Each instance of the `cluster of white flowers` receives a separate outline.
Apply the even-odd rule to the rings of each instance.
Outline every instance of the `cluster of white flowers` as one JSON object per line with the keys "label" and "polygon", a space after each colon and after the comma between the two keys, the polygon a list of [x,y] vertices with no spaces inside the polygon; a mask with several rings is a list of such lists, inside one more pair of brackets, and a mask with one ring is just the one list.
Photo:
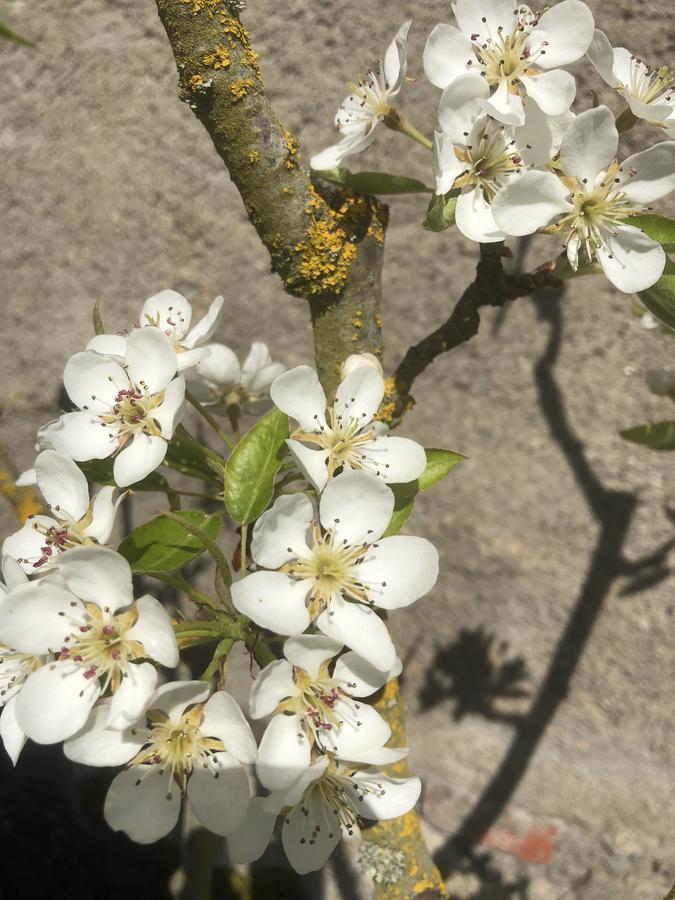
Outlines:
{"label": "cluster of white flowers", "polygon": [[[619,136],[613,114],[604,105],[575,115],[570,109],[576,93],[575,77],[563,68],[587,56],[604,80],[623,96],[632,120],[643,119],[675,138],[675,79],[667,66],[653,69],[622,47],[613,49],[603,32],[595,29],[592,13],[582,0],[562,0],[541,14],[524,5],[515,6],[508,0],[457,0],[453,5],[456,25],[438,24],[424,46],[423,69],[430,83],[442,91],[432,149],[436,194],[457,191],[456,225],[467,238],[485,244],[540,231],[561,236],[572,270],[597,261],[610,281],[623,292],[639,292],[652,286],[662,275],[667,260],[662,246],[629,221],[675,188],[675,141],[663,141],[620,162],[617,158]],[[344,158],[368,147],[380,122],[403,132],[402,117],[391,105],[405,79],[407,60],[406,43],[410,22],[405,23],[386,52],[383,71],[370,72],[339,107],[335,122],[342,140],[311,160],[315,170],[339,166]],[[424,142],[419,132],[409,128],[406,132]]]}
{"label": "cluster of white flowers", "polygon": [[[38,457],[18,482],[39,489],[47,513],[33,516],[2,544],[3,584],[0,605],[0,736],[14,764],[28,738],[43,745],[62,741],[67,758],[89,766],[124,766],[111,783],[103,809],[108,824],[144,844],[163,837],[177,824],[184,798],[202,826],[229,838],[232,859],[250,862],[264,853],[278,815],[283,817],[282,842],[291,865],[301,873],[321,868],[343,834],[355,834],[362,819],[391,819],[412,809],[422,787],[417,777],[393,778],[379,769],[404,758],[408,749],[387,747],[392,732],[380,713],[363,701],[400,673],[401,665],[380,611],[409,605],[432,589],[438,576],[438,552],[425,538],[385,534],[396,503],[390,484],[415,481],[426,470],[426,451],[411,439],[391,435],[376,419],[386,388],[379,361],[369,354],[351,356],[343,365],[343,379],[330,406],[314,370],[304,365],[287,371],[272,360],[265,344],[255,343],[242,367],[229,347],[210,342],[224,302],[218,297],[206,317],[190,330],[191,306],[179,293],[164,291],[145,302],[138,327],[122,334],[99,334],[67,361],[63,383],[76,409],[40,429]],[[231,587],[231,601],[244,622],[286,637],[282,657],[264,667],[252,685],[248,711],[253,719],[270,717],[259,746],[240,707],[226,691],[204,681],[165,681],[180,659],[174,624],[165,608],[149,593],[135,598],[130,563],[109,544],[124,488],[143,480],[161,464],[186,407],[186,381],[215,411],[259,402],[266,397],[298,424],[286,442],[304,489],[281,492],[252,528],[251,561]],[[92,496],[80,462],[112,457],[111,482]],[[267,796],[254,796],[251,766]]]}

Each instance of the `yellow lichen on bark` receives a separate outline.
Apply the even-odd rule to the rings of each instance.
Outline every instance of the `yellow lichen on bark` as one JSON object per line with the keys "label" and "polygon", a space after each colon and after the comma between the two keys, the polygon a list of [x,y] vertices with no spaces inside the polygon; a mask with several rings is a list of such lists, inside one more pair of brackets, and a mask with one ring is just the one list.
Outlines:
{"label": "yellow lichen on bark", "polygon": [[205,66],[215,69],[224,69],[230,67],[230,58],[228,49],[224,46],[220,45],[213,50],[202,57],[202,61]]}
{"label": "yellow lichen on bark", "polygon": [[13,507],[16,518],[22,526],[30,516],[45,512],[33,489],[29,487],[17,487],[15,483],[16,477],[4,451],[0,447],[0,491]]}
{"label": "yellow lichen on bark", "polygon": [[220,22],[223,32],[227,37],[228,42],[232,47],[238,44],[242,50],[242,55],[241,62],[253,70],[258,79],[262,78],[259,66],[257,61],[258,56],[252,47],[248,33],[240,21],[236,17],[229,15],[226,11],[221,11],[220,16]]}
{"label": "yellow lichen on bark", "polygon": [[355,198],[347,196],[339,209],[335,210],[328,206],[312,187],[305,211],[309,219],[305,239],[295,245],[295,249],[301,256],[298,268],[299,279],[305,283],[310,294],[329,293],[339,294],[345,284],[350,267],[356,255],[356,245],[349,237],[344,222],[350,207],[355,203]]}
{"label": "yellow lichen on bark", "polygon": [[375,420],[390,424],[393,418],[396,406],[395,401],[396,392],[394,379],[391,375],[384,379],[385,389],[383,400],[375,416]]}
{"label": "yellow lichen on bark", "polygon": [[230,92],[236,100],[240,100],[244,98],[250,89],[254,88],[254,81],[249,78],[242,78],[234,80],[230,86]]}

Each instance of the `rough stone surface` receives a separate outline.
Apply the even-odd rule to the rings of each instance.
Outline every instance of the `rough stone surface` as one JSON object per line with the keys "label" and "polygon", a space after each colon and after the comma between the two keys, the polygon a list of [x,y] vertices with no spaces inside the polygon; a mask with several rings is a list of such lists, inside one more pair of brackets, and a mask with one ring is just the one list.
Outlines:
{"label": "rough stone surface", "polygon": [[[673,586],[667,559],[648,559],[674,536],[668,509],[673,460],[621,442],[617,429],[672,414],[668,401],[648,396],[642,376],[645,367],[672,361],[672,339],[644,332],[630,313],[631,300],[597,278],[575,282],[561,300],[520,300],[504,313],[487,313],[479,337],[429,369],[414,387],[418,405],[406,420],[406,432],[429,446],[455,447],[470,457],[442,486],[420,500],[410,528],[435,540],[442,554],[442,575],[431,597],[391,617],[403,660],[413,766],[426,782],[422,812],[454,897],[600,900],[661,898],[674,880],[671,819],[675,787],[672,762]],[[106,323],[112,331],[131,325],[144,298],[168,285],[186,294],[200,312],[221,291],[228,302],[220,337],[241,352],[253,338],[269,341],[276,357],[291,365],[310,360],[311,337],[305,305],[285,295],[204,130],[177,98],[174,62],[151,0],[83,0],[77,3],[11,1],[2,14],[40,46],[36,52],[0,43],[0,145],[5,161],[0,199],[4,337],[1,438],[21,469],[31,464],[34,429],[56,413],[62,363],[89,338],[92,302],[102,298]],[[70,777],[55,752],[34,748],[0,787],[4,879],[49,847],[32,887],[67,897],[167,896],[161,885],[177,862],[172,844],[142,850],[95,829],[107,778],[78,772],[76,795],[58,792]],[[332,139],[330,123],[343,87],[379,55],[413,5],[402,2],[251,2],[246,17],[271,95],[285,124],[300,137],[306,157]],[[424,199],[394,199],[385,268],[385,329],[389,364],[443,319],[473,271],[477,250],[454,231],[439,236],[420,230]],[[491,846],[449,847],[449,839],[504,759],[518,727],[522,742],[522,778],[511,765],[504,776],[509,802],[497,825],[522,836],[533,827],[555,825],[556,836],[549,864],[524,862]],[[590,4],[609,37],[660,65],[673,57],[671,10],[667,2],[600,4]],[[421,130],[431,132],[437,93],[422,79],[421,50],[430,28],[451,16],[446,0],[430,0],[415,14],[409,83],[401,104]],[[386,133],[360,164],[430,178],[425,150]],[[559,674],[580,647],[584,650],[568,684],[550,684],[535,724],[526,716],[557,650]],[[325,878],[326,895],[369,896],[346,862]],[[593,87],[618,111],[618,98],[606,95],[596,75],[579,66],[579,105],[588,106]],[[526,266],[555,254],[555,243],[540,239],[527,248]],[[624,141],[628,151],[659,134],[645,127]],[[576,605],[581,624],[561,649],[561,637]],[[321,878],[304,883],[309,897],[321,896]],[[565,695],[550,722],[546,718],[562,689]],[[2,509],[3,534],[12,527],[11,514]],[[129,872],[143,872],[132,889]]]}

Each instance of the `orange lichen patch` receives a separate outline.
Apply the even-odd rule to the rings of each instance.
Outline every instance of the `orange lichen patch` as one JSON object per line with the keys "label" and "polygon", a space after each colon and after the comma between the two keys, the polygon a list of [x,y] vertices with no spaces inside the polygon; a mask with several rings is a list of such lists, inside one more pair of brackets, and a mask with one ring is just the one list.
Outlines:
{"label": "orange lichen patch", "polygon": [[216,10],[221,6],[222,0],[180,0],[181,3],[187,6],[191,6],[193,15],[196,15],[201,12],[205,12],[208,18],[213,18]]}
{"label": "orange lichen patch", "polygon": [[287,186],[283,186],[281,190],[283,194],[290,195],[294,195],[296,191],[292,188]]}
{"label": "orange lichen patch", "polygon": [[252,148],[247,154],[247,158],[249,162],[253,164],[257,163],[260,159],[260,155],[258,151]]}
{"label": "orange lichen patch", "polygon": [[12,473],[2,465],[0,469],[0,492],[9,502],[12,506],[17,519],[20,524],[24,524],[28,517],[45,512],[32,488],[26,487],[17,487]]}
{"label": "orange lichen patch", "polygon": [[304,209],[309,219],[305,239],[295,245],[295,249],[301,256],[297,276],[289,278],[289,283],[305,282],[310,294],[327,293],[339,293],[344,285],[351,265],[356,255],[356,246],[350,239],[344,223],[356,198],[346,197],[339,209],[335,210],[328,206],[313,188],[309,188],[309,201]]}
{"label": "orange lichen patch", "polygon": [[253,70],[256,76],[261,80],[261,72],[257,61],[258,57],[252,47],[248,33],[239,20],[223,11],[220,12],[220,22],[223,31],[228,37],[228,44],[233,47],[237,44],[242,48],[242,55],[241,62]]}
{"label": "orange lichen patch", "polygon": [[295,137],[282,126],[282,131],[287,150],[287,157],[284,164],[290,171],[295,168],[298,162],[299,142]]}
{"label": "orange lichen patch", "polygon": [[396,407],[395,399],[396,395],[395,381],[393,377],[389,376],[384,379],[385,391],[383,399],[379,409],[374,418],[387,424],[391,423]]}
{"label": "orange lichen patch", "polygon": [[248,78],[240,78],[232,82],[229,89],[235,100],[240,100],[244,98],[250,89],[254,88],[254,83],[252,79]]}
{"label": "orange lichen patch", "polygon": [[206,82],[202,75],[196,74],[189,79],[188,84],[191,91],[196,92],[203,88]]}
{"label": "orange lichen patch", "polygon": [[220,45],[212,51],[206,54],[202,58],[203,65],[216,69],[224,69],[230,67],[230,58],[228,49],[224,46]]}
{"label": "orange lichen patch", "polygon": [[378,329],[382,329],[382,317],[380,313],[376,313],[374,316],[374,322]]}

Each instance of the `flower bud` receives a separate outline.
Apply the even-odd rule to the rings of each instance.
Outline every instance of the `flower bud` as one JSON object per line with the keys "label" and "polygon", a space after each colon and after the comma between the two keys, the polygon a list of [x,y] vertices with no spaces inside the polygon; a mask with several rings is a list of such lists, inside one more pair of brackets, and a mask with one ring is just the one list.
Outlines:
{"label": "flower bud", "polygon": [[364,353],[362,354],[352,354],[343,363],[341,369],[341,377],[343,380],[354,371],[365,366],[369,366],[373,368],[382,376],[384,375],[382,365],[378,359],[371,353]]}

